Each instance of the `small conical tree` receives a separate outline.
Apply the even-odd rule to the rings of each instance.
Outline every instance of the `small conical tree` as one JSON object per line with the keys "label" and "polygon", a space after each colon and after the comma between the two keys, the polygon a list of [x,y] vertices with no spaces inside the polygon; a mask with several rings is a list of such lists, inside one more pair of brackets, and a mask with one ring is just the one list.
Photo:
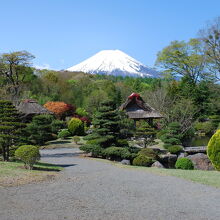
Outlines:
{"label": "small conical tree", "polygon": [[117,110],[115,110],[115,106],[113,101],[105,101],[103,102],[102,102],[100,107],[94,116],[92,123],[94,127],[93,133],[89,135],[85,138],[87,139],[89,144],[93,143],[97,146],[98,145],[102,148],[106,148],[116,143],[117,140],[119,136],[120,131],[119,120],[120,119],[119,114]]}
{"label": "small conical tree", "polygon": [[21,130],[24,126],[25,124],[21,122],[19,114],[14,105],[9,101],[4,100],[0,100],[0,147],[2,148],[2,152],[4,161],[8,161],[9,160],[9,156],[10,148],[17,144],[20,138]]}

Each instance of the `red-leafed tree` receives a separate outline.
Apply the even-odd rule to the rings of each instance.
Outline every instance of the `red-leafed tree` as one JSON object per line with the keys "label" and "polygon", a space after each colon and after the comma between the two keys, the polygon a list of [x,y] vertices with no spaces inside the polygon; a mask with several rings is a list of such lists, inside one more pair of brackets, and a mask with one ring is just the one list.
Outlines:
{"label": "red-leafed tree", "polygon": [[47,102],[44,106],[46,109],[52,112],[56,115],[56,117],[60,119],[64,119],[66,116],[70,116],[74,114],[75,111],[75,107],[73,105],[65,103],[66,102]]}

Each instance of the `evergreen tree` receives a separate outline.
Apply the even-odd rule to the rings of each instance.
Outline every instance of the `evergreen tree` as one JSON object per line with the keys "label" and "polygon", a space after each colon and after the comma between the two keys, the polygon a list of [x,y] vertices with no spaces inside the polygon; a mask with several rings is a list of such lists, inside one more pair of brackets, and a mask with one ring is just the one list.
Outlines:
{"label": "evergreen tree", "polygon": [[21,129],[26,125],[23,123],[21,123],[20,117],[18,112],[15,107],[10,101],[0,100],[0,147],[2,148],[2,152],[4,161],[8,161],[9,160],[9,156],[10,150],[11,149],[17,144],[18,144],[21,137]]}
{"label": "evergreen tree", "polygon": [[94,130],[92,134],[88,137],[91,141],[91,139],[95,139],[96,143],[98,143],[102,148],[106,148],[116,143],[117,139],[118,139],[120,130],[119,121],[119,115],[117,110],[115,110],[115,106],[113,101],[105,101],[101,103],[101,107],[99,109],[96,113],[93,120]]}

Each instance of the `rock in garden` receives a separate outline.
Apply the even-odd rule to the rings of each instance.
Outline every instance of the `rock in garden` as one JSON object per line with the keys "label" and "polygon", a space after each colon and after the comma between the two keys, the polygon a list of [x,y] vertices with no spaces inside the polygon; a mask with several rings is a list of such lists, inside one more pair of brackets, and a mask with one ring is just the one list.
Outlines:
{"label": "rock in garden", "polygon": [[187,156],[187,158],[188,158],[193,162],[194,166],[195,169],[202,170],[214,170],[213,166],[212,166],[211,162],[206,154],[201,153],[197,153],[197,154]]}
{"label": "rock in garden", "polygon": [[162,168],[164,168],[164,166],[158,161],[157,161],[153,163],[151,167]]}
{"label": "rock in garden", "polygon": [[121,164],[126,165],[130,165],[130,160],[123,159],[121,162]]}
{"label": "rock in garden", "polygon": [[178,157],[178,159],[186,157],[185,153],[180,153]]}
{"label": "rock in garden", "polygon": [[164,155],[160,155],[160,160],[163,165],[167,168],[174,168],[175,166],[176,161],[177,159],[177,155],[173,154],[166,154]]}

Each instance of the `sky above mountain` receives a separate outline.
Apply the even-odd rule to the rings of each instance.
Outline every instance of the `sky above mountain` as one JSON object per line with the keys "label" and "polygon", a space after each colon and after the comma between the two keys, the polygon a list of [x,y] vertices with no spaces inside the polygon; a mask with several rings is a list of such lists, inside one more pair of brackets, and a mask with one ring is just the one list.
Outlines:
{"label": "sky above mountain", "polygon": [[174,40],[186,40],[197,36],[198,30],[204,27],[207,22],[220,15],[219,11],[220,5],[219,0],[156,0],[152,1],[144,0],[78,0],[6,0],[0,0],[1,5],[0,22],[1,26],[0,43],[0,53],[21,50],[27,50],[36,56],[34,63],[35,66],[49,68],[58,70],[67,68],[77,64],[98,52],[102,50],[113,50],[118,49],[123,51],[148,66],[153,67],[157,53]]}

